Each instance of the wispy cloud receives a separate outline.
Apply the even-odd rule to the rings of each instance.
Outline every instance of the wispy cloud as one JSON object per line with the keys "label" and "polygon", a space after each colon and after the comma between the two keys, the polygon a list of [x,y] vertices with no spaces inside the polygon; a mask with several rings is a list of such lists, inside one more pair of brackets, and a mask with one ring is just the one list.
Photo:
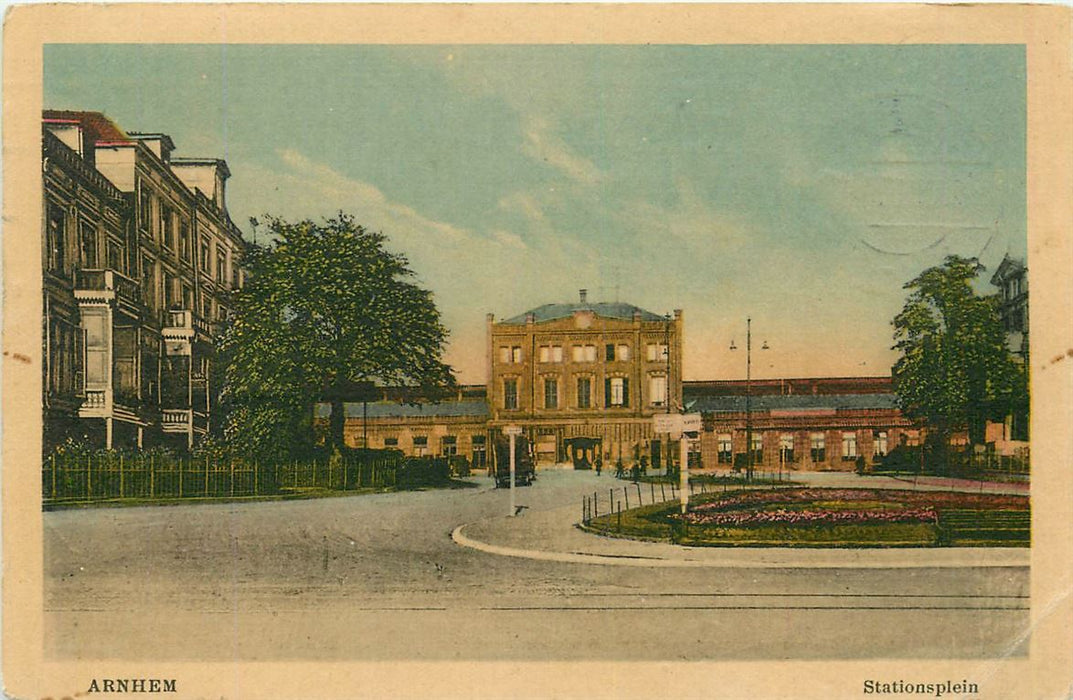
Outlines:
{"label": "wispy cloud", "polygon": [[726,211],[720,211],[711,201],[700,196],[691,180],[679,177],[675,184],[676,197],[671,205],[659,205],[646,200],[636,200],[626,203],[616,217],[624,229],[631,231],[642,240],[664,246],[671,240],[685,250],[694,249],[710,252],[714,245],[725,252],[728,248],[736,248],[756,235],[740,216]]}
{"label": "wispy cloud", "polygon": [[595,184],[602,179],[603,174],[592,161],[576,153],[552,130],[548,121],[539,117],[532,117],[527,120],[524,126],[522,150],[527,156],[551,166],[567,176],[574,182],[589,185]]}

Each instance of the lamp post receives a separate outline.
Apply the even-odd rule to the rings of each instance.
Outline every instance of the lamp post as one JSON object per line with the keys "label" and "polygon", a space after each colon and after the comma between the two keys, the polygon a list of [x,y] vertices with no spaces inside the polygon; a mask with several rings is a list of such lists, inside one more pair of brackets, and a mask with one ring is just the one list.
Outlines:
{"label": "lamp post", "polygon": [[[664,354],[666,362],[665,401],[665,413],[671,414],[671,370],[670,333],[671,313],[664,313],[664,319],[665,323]],[[673,456],[670,440],[670,435],[667,435],[665,440],[666,444],[665,452],[666,458],[664,469],[664,474],[670,474]]]}
{"label": "lamp post", "polygon": [[[746,387],[746,478],[748,482],[753,480],[753,459],[751,405],[751,317],[747,317],[747,339],[746,348],[747,364]],[[732,339],[729,349],[736,351],[737,347]],[[765,340],[761,347],[762,351],[770,348]]]}

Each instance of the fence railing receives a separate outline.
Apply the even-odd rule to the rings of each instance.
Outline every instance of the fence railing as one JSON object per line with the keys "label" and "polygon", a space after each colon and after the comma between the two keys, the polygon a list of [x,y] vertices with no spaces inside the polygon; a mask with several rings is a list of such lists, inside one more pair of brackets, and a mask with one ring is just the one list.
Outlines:
{"label": "fence railing", "polygon": [[92,453],[85,455],[51,455],[44,462],[42,472],[42,495],[45,503],[126,499],[155,499],[256,496],[278,495],[303,489],[347,490],[395,486],[402,455],[393,454],[301,461],[215,460],[211,458],[184,458],[166,457],[155,454]]}
{"label": "fence railing", "polygon": [[[613,515],[632,508],[678,502],[682,496],[678,482],[658,481],[635,481],[621,486],[612,486],[605,490],[596,490],[590,495],[582,496],[582,523],[587,524],[593,519],[602,515]],[[689,483],[689,495],[720,493],[750,487],[744,482],[739,484],[691,479]],[[786,486],[794,486],[790,481],[786,481]]]}

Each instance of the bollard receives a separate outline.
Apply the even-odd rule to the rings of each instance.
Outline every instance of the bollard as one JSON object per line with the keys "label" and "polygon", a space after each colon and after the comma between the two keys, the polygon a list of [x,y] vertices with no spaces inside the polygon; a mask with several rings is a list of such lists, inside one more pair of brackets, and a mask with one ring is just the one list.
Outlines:
{"label": "bollard", "polygon": [[629,508],[628,491],[628,487],[623,488],[627,511]]}
{"label": "bollard", "polygon": [[639,483],[637,483],[636,486],[637,490],[638,502],[638,506],[639,506],[643,505],[643,501],[641,492],[641,488]]}
{"label": "bollard", "polygon": [[597,492],[594,491],[593,495],[592,506],[592,510],[594,517],[598,517],[598,507]]}
{"label": "bollard", "polygon": [[617,509],[617,528],[620,533],[622,526],[621,519],[622,509],[622,505],[621,501],[617,503],[618,508]]}
{"label": "bollard", "polygon": [[666,497],[664,487],[664,482],[660,481],[661,498],[661,502],[666,502]]}
{"label": "bollard", "polygon": [[653,506],[655,504],[654,487],[654,483],[650,483],[650,502]]}

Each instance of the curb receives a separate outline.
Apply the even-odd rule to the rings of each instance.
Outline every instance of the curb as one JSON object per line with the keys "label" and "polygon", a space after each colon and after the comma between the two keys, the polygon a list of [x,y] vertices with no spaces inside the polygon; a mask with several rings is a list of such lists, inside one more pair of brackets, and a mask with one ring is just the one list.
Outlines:
{"label": "curb", "polygon": [[[954,548],[930,549],[792,549],[773,547],[717,550],[706,548],[698,552],[703,558],[670,558],[653,555],[605,554],[593,552],[559,552],[509,547],[475,540],[464,533],[465,529],[474,522],[456,526],[451,535],[452,541],[461,546],[495,555],[554,562],[666,568],[744,568],[767,569],[883,569],[958,568],[1027,568],[1030,564],[1030,548]],[[794,561],[771,561],[771,556],[791,554]],[[913,552],[909,557],[920,561],[905,561],[906,552]],[[901,560],[894,558],[895,554],[903,555]],[[880,552],[890,552],[890,560],[886,554]]]}

